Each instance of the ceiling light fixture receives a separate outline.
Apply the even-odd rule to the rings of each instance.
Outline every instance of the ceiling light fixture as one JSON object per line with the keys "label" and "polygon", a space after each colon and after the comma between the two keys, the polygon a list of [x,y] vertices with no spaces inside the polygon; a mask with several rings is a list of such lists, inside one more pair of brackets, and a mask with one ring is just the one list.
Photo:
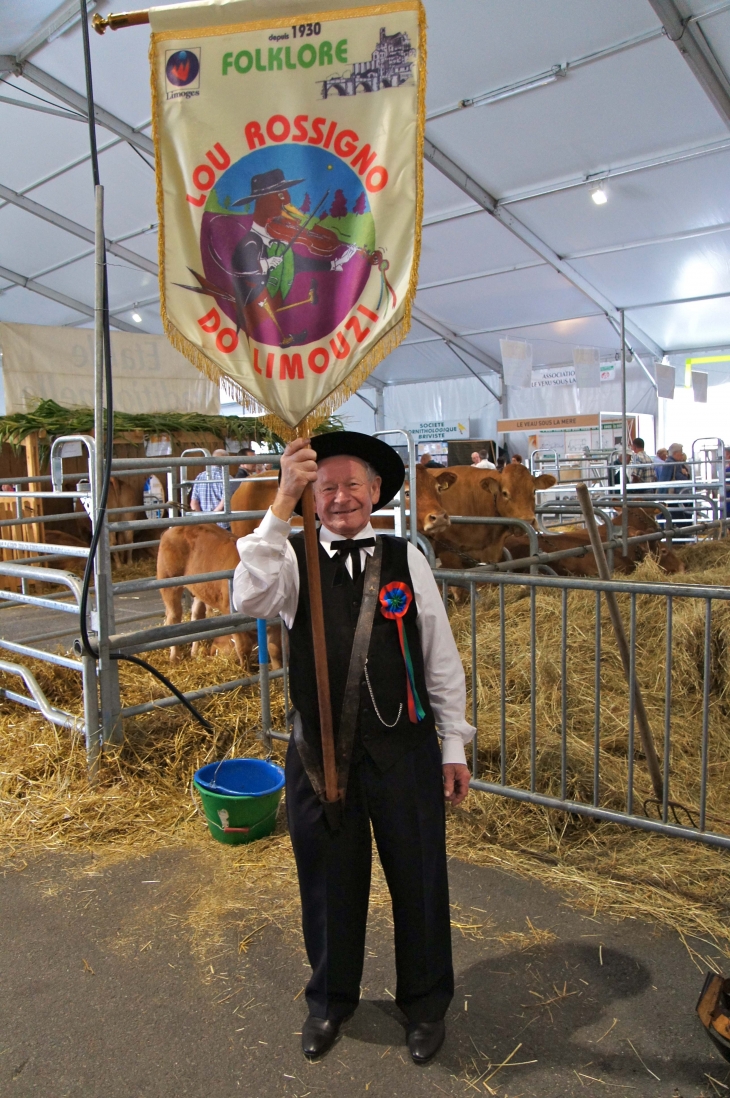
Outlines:
{"label": "ceiling light fixture", "polygon": [[593,202],[597,205],[602,205],[607,203],[608,199],[606,192],[602,184],[596,184],[591,190],[591,195]]}
{"label": "ceiling light fixture", "polygon": [[136,311],[132,313],[132,320],[136,323],[142,323],[142,316]]}
{"label": "ceiling light fixture", "polygon": [[518,83],[484,95],[462,100],[460,105],[464,107],[485,105],[503,100],[538,88],[555,82],[561,74],[554,71],[547,75],[533,80]]}

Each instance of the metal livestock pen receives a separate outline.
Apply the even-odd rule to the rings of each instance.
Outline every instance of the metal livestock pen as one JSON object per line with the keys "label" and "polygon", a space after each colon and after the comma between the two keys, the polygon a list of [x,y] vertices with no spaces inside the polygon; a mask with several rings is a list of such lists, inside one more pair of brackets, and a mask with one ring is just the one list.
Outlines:
{"label": "metal livestock pen", "polygon": [[[500,711],[496,771],[484,774],[479,759],[479,736],[472,747],[473,789],[533,804],[722,847],[730,847],[730,836],[708,828],[708,805],[712,779],[710,714],[712,667],[712,620],[730,598],[728,589],[683,584],[564,578],[552,574],[551,562],[578,552],[541,553],[531,523],[517,523],[530,537],[529,558],[460,570],[438,568],[429,545],[416,530],[414,441],[407,432],[399,432],[407,443],[411,501],[396,499],[392,512],[397,532],[405,534],[428,555],[447,602],[449,586],[468,590],[469,652],[466,669],[471,682],[471,721],[479,728],[478,653],[478,608],[488,592],[495,592],[499,609]],[[167,626],[141,626],[141,622],[160,615],[159,609],[126,616],[123,624],[139,626],[130,632],[119,628],[117,599],[180,585],[179,579],[147,578],[113,582],[111,556],[128,546],[109,546],[109,535],[131,530],[144,534],[134,547],[157,546],[156,534],[171,526],[207,523],[211,515],[186,512],[189,465],[222,467],[224,510],[214,517],[222,522],[263,517],[264,512],[237,512],[230,510],[234,481],[230,474],[238,456],[214,457],[199,450],[176,457],[114,460],[112,474],[153,473],[167,481],[167,501],[138,509],[145,517],[130,519],[109,511],[95,566],[94,604],[89,622],[100,651],[98,663],[83,653],[77,641],[75,658],[1,636],[0,647],[19,658],[44,660],[80,674],[84,721],[52,705],[25,663],[1,660],[0,670],[21,678],[28,693],[4,688],[3,697],[36,710],[58,725],[84,733],[90,778],[95,779],[104,744],[121,741],[123,720],[180,703],[174,694],[134,706],[122,706],[115,658],[221,636],[236,630],[257,630],[259,642],[259,672],[185,694],[190,701],[245,686],[259,685],[261,700],[261,739],[288,739],[288,727],[271,728],[270,690],[279,680],[288,699],[287,659],[280,670],[269,669],[265,624],[235,613]],[[674,606],[687,600],[705,609],[701,715],[697,746],[698,806],[680,822],[672,798],[672,627]],[[637,812],[635,791],[637,619],[647,599],[662,603],[666,627],[664,662],[666,678],[662,759],[662,792],[656,818]],[[627,780],[622,808],[605,804],[601,780],[602,711],[601,707],[602,605],[611,593],[628,596],[630,672],[627,687]],[[585,800],[568,797],[570,698],[567,673],[571,594],[591,592],[595,600],[592,792]],[[65,556],[86,557],[88,549],[0,538],[0,549],[19,549],[36,554],[28,559],[0,562],[0,575],[20,581],[20,590],[4,592],[0,610],[23,604],[67,616],[79,614],[80,582],[70,571],[46,566]],[[561,709],[560,756],[557,793],[546,791],[537,769],[541,732],[537,720],[537,605],[542,592],[560,592],[560,633],[551,640],[559,650]],[[510,784],[511,730],[507,715],[507,593],[517,588],[529,601],[530,626],[526,657],[529,664],[528,780]],[[67,487],[72,477],[63,473],[62,438],[53,442],[50,477],[16,478],[14,498],[53,496],[85,501],[93,524],[99,521],[94,439],[81,436],[89,457],[89,480]],[[725,526],[724,477],[713,476],[711,481],[693,483],[694,508],[702,507],[701,521],[683,529],[682,536],[723,535]],[[574,522],[577,504],[550,498],[536,509],[541,529],[549,516]],[[665,517],[665,529],[628,540],[649,542],[676,536],[666,498],[656,500]],[[594,492],[598,512],[607,520],[616,500],[601,484]],[[186,583],[232,578],[231,569],[184,577]],[[38,582],[66,588],[68,593],[39,594],[30,588]],[[69,629],[46,629],[36,639],[68,636]],[[276,454],[245,458],[248,463],[278,463]],[[505,522],[500,519],[455,518],[457,522]],[[606,547],[621,549],[619,530]],[[654,499],[643,496],[635,502],[642,505]],[[2,521],[0,529],[22,520]]]}

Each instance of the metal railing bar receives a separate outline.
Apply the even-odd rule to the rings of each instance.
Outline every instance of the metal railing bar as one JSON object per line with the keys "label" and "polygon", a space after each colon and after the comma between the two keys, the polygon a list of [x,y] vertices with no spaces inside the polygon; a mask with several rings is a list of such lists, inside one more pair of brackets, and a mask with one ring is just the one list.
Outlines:
{"label": "metal railing bar", "polygon": [[671,728],[672,661],[673,609],[673,601],[671,595],[667,598],[666,611],[665,699],[663,778],[663,789],[662,820],[666,824],[668,820],[671,754],[671,744],[670,740]]}
{"label": "metal railing bar", "polygon": [[157,547],[160,543],[159,539],[154,540],[142,541],[135,541],[130,544],[121,544],[113,546],[110,546],[110,553],[129,551],[145,548]]}
{"label": "metal railing bar", "polygon": [[[228,629],[218,628],[211,628],[206,631],[193,632],[170,638],[158,638],[154,640],[149,640],[147,634],[156,630],[152,629],[137,635],[143,638],[131,643],[121,642],[115,645],[114,650],[118,655],[123,656],[154,651],[175,646],[177,647],[197,643],[205,643],[221,636],[226,636],[235,631],[229,627]],[[238,629],[239,633],[250,629]]]}
{"label": "metal railing bar", "polygon": [[59,514],[45,515],[41,514],[32,516],[14,517],[0,520],[0,529],[12,526],[16,526],[28,525],[34,523],[41,523],[48,525],[57,522],[72,520],[84,517],[81,512],[68,512]]}
{"label": "metal railing bar", "polygon": [[[44,641],[58,639],[68,636],[74,636],[78,634],[78,628],[71,627],[66,629],[52,631],[33,636],[20,638],[19,643],[26,644],[33,644],[39,641]],[[160,616],[163,612],[161,609],[156,611],[135,615],[121,619],[120,624],[130,624],[131,622],[145,620]]]}
{"label": "metal railing bar", "polygon": [[703,688],[702,732],[701,747],[701,777],[700,800],[700,817],[699,824],[700,830],[705,831],[706,818],[709,735],[709,711],[711,672],[711,623],[712,605],[711,600],[707,599],[705,605],[705,626],[703,671],[704,675]]}
{"label": "metal railing bar", "polygon": [[266,515],[266,511],[221,511],[217,512],[188,512],[177,517],[169,518],[131,520],[127,522],[116,522],[108,524],[109,532],[115,532],[134,530],[142,530],[165,529],[173,527],[188,525],[217,524],[224,522],[261,519]]}
{"label": "metal railing bar", "polygon": [[500,781],[502,785],[506,785],[506,626],[505,603],[505,588],[500,586],[499,591],[500,639]]}
{"label": "metal railing bar", "polygon": [[[0,499],[11,500],[19,500],[37,498],[47,498],[51,499],[66,498],[73,498],[78,499],[88,495],[88,492],[76,490],[70,491],[49,491],[22,490],[18,491],[0,491]],[[82,512],[73,512],[71,517],[78,517]],[[34,482],[42,478],[26,478]]]}
{"label": "metal railing bar", "polygon": [[730,850],[730,837],[700,831],[643,817],[632,816],[619,812],[573,801],[565,801],[548,796],[481,780],[473,779],[470,783],[470,787],[483,792],[502,795],[514,800],[530,803],[565,812],[591,817],[608,822],[621,824],[642,830],[687,839],[707,845]]}
{"label": "metal railing bar", "polygon": [[17,654],[44,661],[72,670],[81,672],[83,666],[81,662],[56,653],[52,653],[32,647],[25,643],[11,641],[0,637],[0,647]]}
{"label": "metal railing bar", "polygon": [[600,800],[600,750],[601,728],[601,663],[602,623],[601,619],[602,607],[601,591],[596,591],[595,596],[595,656],[594,679],[594,762],[593,785],[593,806],[598,807]]}
{"label": "metal railing bar", "polygon": [[43,717],[58,726],[66,728],[71,731],[80,731],[78,719],[71,714],[51,706],[46,709],[37,700],[8,689],[2,689],[2,693],[6,699],[13,701],[41,713]]}
{"label": "metal railing bar", "polygon": [[[18,541],[6,539],[0,539],[0,549],[9,549],[40,552],[67,557],[75,557],[84,558],[88,557],[88,547],[74,546],[60,546],[56,544]],[[43,516],[38,516],[31,520],[37,524],[45,521]]]}
{"label": "metal railing bar", "polygon": [[138,458],[126,457],[114,459],[112,463],[112,473],[120,473],[126,471],[142,472],[147,471],[158,471],[162,468],[166,470],[171,467],[200,466],[226,466],[246,464],[268,464],[275,467],[279,465],[281,454],[271,453],[255,455],[230,455],[208,456],[200,454],[181,456],[168,455],[157,457],[142,457]]}
{"label": "metal railing bar", "polygon": [[7,590],[3,592],[3,599],[8,603],[32,605],[73,614],[78,616],[78,604],[70,604],[38,596],[25,595],[21,592],[14,592]]}
{"label": "metal railing bar", "polygon": [[565,799],[567,795],[567,656],[568,638],[567,629],[568,595],[567,588],[561,592],[561,798]]}
{"label": "metal railing bar", "polygon": [[658,583],[653,581],[637,583],[624,580],[607,580],[535,575],[514,576],[507,573],[488,572],[480,573],[473,569],[463,571],[440,568],[434,573],[439,582],[447,585],[451,584],[477,582],[487,584],[541,588],[587,590],[614,591],[614,593],[671,596],[675,598],[709,598],[730,602],[730,588],[718,586]]}
{"label": "metal railing bar", "polygon": [[629,703],[628,726],[627,766],[627,812],[630,816],[633,812],[635,748],[635,708],[636,686],[636,593],[630,595],[630,629],[629,652],[630,665],[629,676]]}
{"label": "metal railing bar", "polygon": [[241,613],[235,613],[190,621],[185,621],[135,633],[120,633],[109,636],[109,647],[114,649],[121,645],[128,645],[147,640],[174,643],[182,636],[189,636],[193,637],[218,630],[218,635],[236,632],[249,631],[256,627],[256,619]]}
{"label": "metal railing bar", "polygon": [[198,583],[220,580],[227,580],[233,577],[235,569],[228,569],[219,571],[159,579],[152,578],[124,581],[113,584],[113,591],[115,595],[134,593],[173,587],[192,585]]}
{"label": "metal railing bar", "polygon": [[[476,607],[476,589],[475,584],[470,584],[470,616],[471,638],[471,678],[472,700],[471,710],[472,724],[476,730],[478,724],[477,687],[477,664],[476,641],[477,626]],[[478,776],[478,731],[475,731],[472,743],[472,772],[474,776]]]}
{"label": "metal railing bar", "polygon": [[535,793],[536,785],[536,592],[533,587],[530,592],[530,790]]}
{"label": "metal railing bar", "polygon": [[133,512],[147,512],[173,508],[182,508],[184,504],[171,500],[159,503],[135,505],[122,507],[108,508],[106,512],[108,516]]}
{"label": "metal railing bar", "polygon": [[[229,681],[225,683],[207,687],[194,691],[184,692],[184,697],[190,701],[194,701],[209,696],[233,690],[239,687],[253,686],[259,684],[259,675]],[[171,695],[150,702],[131,707],[122,708],[122,717],[131,717],[156,710],[182,704],[176,696]],[[280,668],[279,670],[269,672],[269,680],[283,677],[283,672]]]}

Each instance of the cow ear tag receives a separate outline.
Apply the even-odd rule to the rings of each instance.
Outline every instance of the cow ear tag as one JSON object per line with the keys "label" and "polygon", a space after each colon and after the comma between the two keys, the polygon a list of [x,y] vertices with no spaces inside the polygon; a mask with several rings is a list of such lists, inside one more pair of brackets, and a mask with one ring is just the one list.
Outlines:
{"label": "cow ear tag", "polygon": [[403,656],[407,675],[406,679],[408,712],[411,723],[417,723],[425,717],[425,711],[422,706],[416,688],[412,662],[406,634],[403,625],[403,619],[409,608],[413,599],[413,595],[408,585],[398,580],[384,585],[379,594],[381,612],[385,618],[396,621],[401,649]]}

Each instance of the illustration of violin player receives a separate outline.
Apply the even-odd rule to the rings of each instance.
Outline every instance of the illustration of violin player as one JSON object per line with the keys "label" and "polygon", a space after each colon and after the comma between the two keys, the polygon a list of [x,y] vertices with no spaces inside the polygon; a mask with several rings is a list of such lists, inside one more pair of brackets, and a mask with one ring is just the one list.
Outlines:
{"label": "illustration of violin player", "polygon": [[[385,275],[388,266],[380,251],[348,239],[345,223],[339,233],[321,223],[321,212],[331,192],[327,189],[310,213],[308,200],[302,203],[307,213],[292,204],[289,190],[306,181],[302,178],[286,178],[281,167],[251,175],[249,193],[226,205],[226,213],[205,213],[201,245],[205,270],[204,276],[189,268],[199,285],[181,287],[213,298],[249,337],[286,347],[316,339],[337,325],[340,313],[346,313],[360,295],[372,266],[377,266],[390,293],[395,297]],[[243,207],[246,214],[253,203],[253,216],[244,235],[223,235],[236,222],[241,229],[239,217],[230,217],[234,209]],[[343,192],[338,189],[332,206],[348,208]],[[317,272],[320,278],[310,278],[307,293],[298,276]],[[352,209],[356,218],[365,200],[363,195]]]}
{"label": "illustration of violin player", "polygon": [[[275,304],[275,297],[286,300],[295,274],[301,271],[341,271],[358,249],[350,244],[339,258],[333,258],[342,243],[334,232],[318,225],[310,226],[327,197],[327,193],[309,217],[301,223],[298,210],[291,206],[288,188],[303,183],[304,179],[286,180],[280,168],[252,177],[251,194],[233,203],[234,208],[254,203],[253,224],[232,253],[232,271],[237,305],[243,315],[252,304],[263,309],[281,332],[277,313],[308,304],[316,304],[316,282],[312,282],[307,298],[288,304]],[[300,241],[311,254],[305,255],[293,251],[292,245]],[[290,342],[299,341],[296,336],[282,337]],[[302,332],[298,339],[303,339],[307,334]]]}

